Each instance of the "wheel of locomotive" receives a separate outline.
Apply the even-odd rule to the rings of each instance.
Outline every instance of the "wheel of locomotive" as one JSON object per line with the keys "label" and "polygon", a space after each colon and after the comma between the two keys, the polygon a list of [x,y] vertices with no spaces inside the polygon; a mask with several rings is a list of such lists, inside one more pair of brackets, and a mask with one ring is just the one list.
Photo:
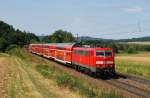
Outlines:
{"label": "wheel of locomotive", "polygon": [[97,77],[97,76],[96,72],[93,72],[93,71],[89,69],[89,75],[95,78]]}
{"label": "wheel of locomotive", "polygon": [[79,71],[79,66],[78,65],[74,65],[75,70]]}
{"label": "wheel of locomotive", "polygon": [[84,72],[85,74],[89,74],[89,70],[90,71],[87,67]]}
{"label": "wheel of locomotive", "polygon": [[115,78],[117,77],[117,75],[115,71],[116,70],[112,70],[111,72],[111,76]]}

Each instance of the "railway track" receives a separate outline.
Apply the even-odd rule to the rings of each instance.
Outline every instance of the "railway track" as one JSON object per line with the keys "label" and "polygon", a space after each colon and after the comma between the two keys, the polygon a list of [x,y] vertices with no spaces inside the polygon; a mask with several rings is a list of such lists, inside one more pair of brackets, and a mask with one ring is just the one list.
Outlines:
{"label": "railway track", "polygon": [[[116,87],[120,89],[124,90],[140,97],[145,98],[150,98],[150,80],[140,77],[133,75],[131,75],[124,73],[117,72],[115,77],[107,77],[104,81],[104,82],[108,82],[107,83]],[[99,78],[99,79],[103,81],[103,79]]]}
{"label": "railway track", "polygon": [[142,88],[144,87],[139,87],[129,83],[128,82],[120,81],[116,79],[110,79],[112,80],[107,80],[107,84],[108,83],[120,89],[126,90],[127,91],[140,97],[145,98],[150,98],[150,90],[144,89]]}
{"label": "railway track", "polygon": [[131,75],[124,73],[117,72],[117,75],[120,77],[122,77],[130,79],[134,81],[140,82],[145,84],[150,85],[150,80],[140,77],[133,75]]}
{"label": "railway track", "polygon": [[118,77],[121,77],[118,79],[113,79],[107,80],[107,83],[114,85],[119,88],[127,91],[139,96],[143,98],[150,98],[150,80],[139,77],[132,75],[131,75],[124,73],[118,73],[120,72],[117,73]]}
{"label": "railway track", "polygon": [[[106,83],[115,87],[122,90],[130,93],[139,97],[146,98],[150,98],[150,80],[135,76],[126,74],[124,73],[117,73],[117,76],[113,77],[109,77],[106,79],[101,78],[97,77],[98,78],[87,77],[91,79],[89,80],[95,80],[92,82],[96,82],[94,83],[96,84],[101,81],[102,82]],[[77,72],[71,68],[66,67],[64,66],[59,66],[62,64],[54,62],[50,60],[48,61],[55,63],[57,66],[58,64],[59,69],[61,67],[61,68],[69,70],[74,74],[78,73],[79,74],[83,75],[84,78],[86,76],[80,73],[82,72]]]}

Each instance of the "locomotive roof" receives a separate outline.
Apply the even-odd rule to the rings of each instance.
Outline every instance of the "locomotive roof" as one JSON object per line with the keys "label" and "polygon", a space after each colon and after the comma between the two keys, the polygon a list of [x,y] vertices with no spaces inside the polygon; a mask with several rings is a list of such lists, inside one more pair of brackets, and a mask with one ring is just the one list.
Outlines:
{"label": "locomotive roof", "polygon": [[56,43],[56,46],[59,47],[72,47],[77,43]]}

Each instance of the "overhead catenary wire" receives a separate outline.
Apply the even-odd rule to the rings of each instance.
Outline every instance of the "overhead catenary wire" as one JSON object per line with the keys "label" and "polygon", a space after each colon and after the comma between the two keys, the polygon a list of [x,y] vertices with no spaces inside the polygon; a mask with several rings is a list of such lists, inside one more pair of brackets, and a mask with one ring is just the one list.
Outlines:
{"label": "overhead catenary wire", "polygon": [[[137,23],[127,24],[125,26],[122,26],[127,28],[127,27],[131,27],[131,25],[133,26],[134,25],[134,28],[136,26],[136,30],[132,30],[132,31],[125,31],[125,32],[103,33],[103,34],[102,33],[98,33],[101,34],[102,37],[108,37],[113,35],[121,35],[123,38],[124,36],[129,36],[129,34],[134,34],[135,35],[135,37],[137,36],[135,34],[142,34],[143,32],[149,31],[150,32],[150,28],[146,28],[146,29],[144,29],[142,28],[142,24],[149,23],[150,22],[150,19],[144,20],[143,21],[137,21]],[[116,30],[119,30],[120,28],[122,29],[121,27],[118,26],[118,27],[116,27]],[[75,34],[78,37],[79,37],[78,34]],[[150,35],[149,33],[148,35]],[[114,38],[115,36],[113,36]],[[116,36],[117,38],[118,36]],[[115,29],[115,28],[112,28]],[[108,29],[109,29],[109,28]],[[114,31],[114,30],[113,31]]]}
{"label": "overhead catenary wire", "polygon": [[[137,24],[137,30],[125,32],[121,32],[111,33],[106,33],[101,35],[104,36],[109,36],[121,34],[123,35],[130,34],[139,34],[146,31],[150,30],[149,28],[147,29],[142,29],[141,24],[147,23],[150,22],[150,19],[142,21],[138,21],[136,24]],[[128,24],[130,25],[126,25],[126,28],[128,26],[135,25],[135,24]]]}

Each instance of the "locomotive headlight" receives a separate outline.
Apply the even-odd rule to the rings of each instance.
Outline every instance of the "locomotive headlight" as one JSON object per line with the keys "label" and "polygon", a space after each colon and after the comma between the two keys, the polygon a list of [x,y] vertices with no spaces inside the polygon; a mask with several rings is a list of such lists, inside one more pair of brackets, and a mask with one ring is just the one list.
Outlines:
{"label": "locomotive headlight", "polygon": [[96,61],[96,64],[113,64],[113,61]]}
{"label": "locomotive headlight", "polygon": [[106,64],[113,64],[113,61],[106,61]]}
{"label": "locomotive headlight", "polygon": [[103,61],[96,61],[96,64],[105,64],[105,62]]}

